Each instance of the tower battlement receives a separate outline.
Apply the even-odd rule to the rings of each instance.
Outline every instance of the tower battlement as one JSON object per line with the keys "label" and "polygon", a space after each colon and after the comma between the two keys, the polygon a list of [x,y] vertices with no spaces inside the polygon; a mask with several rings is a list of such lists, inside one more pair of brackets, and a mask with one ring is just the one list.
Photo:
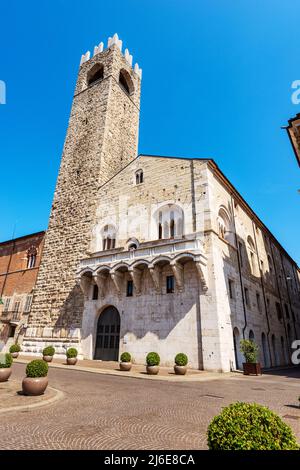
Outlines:
{"label": "tower battlement", "polygon": [[[137,63],[133,64],[133,57],[130,53],[128,49],[126,48],[124,53],[124,57],[129,66],[131,66],[139,78],[142,79],[142,70]],[[123,43],[116,32],[113,36],[108,38],[107,47],[106,49],[116,46],[122,54],[122,47]],[[104,43],[100,42],[97,46],[94,47],[93,56],[94,57],[104,51]],[[91,54],[89,50],[84,54],[82,54],[80,62],[80,66],[91,59]]]}

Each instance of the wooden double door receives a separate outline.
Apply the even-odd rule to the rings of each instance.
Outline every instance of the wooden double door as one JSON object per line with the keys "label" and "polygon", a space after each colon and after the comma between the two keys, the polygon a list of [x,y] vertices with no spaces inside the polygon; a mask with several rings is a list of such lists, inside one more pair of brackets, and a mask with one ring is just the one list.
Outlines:
{"label": "wooden double door", "polygon": [[106,361],[118,361],[119,351],[120,329],[120,316],[118,311],[114,306],[109,306],[100,314],[97,325],[96,340],[94,359],[100,359]]}

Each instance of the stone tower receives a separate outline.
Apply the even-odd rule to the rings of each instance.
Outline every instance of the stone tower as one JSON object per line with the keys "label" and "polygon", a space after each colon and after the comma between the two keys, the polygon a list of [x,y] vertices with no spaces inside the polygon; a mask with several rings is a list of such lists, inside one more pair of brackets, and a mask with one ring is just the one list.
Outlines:
{"label": "stone tower", "polygon": [[97,193],[101,186],[137,156],[140,95],[141,71],[137,63],[132,68],[132,57],[127,50],[122,55],[122,42],[116,34],[108,40],[108,45],[105,50],[102,43],[95,47],[93,57],[88,52],[82,56],[60,168],[55,191],[47,233],[30,315],[23,343],[24,351],[34,353],[40,351],[44,344],[54,342],[58,348],[58,352],[64,352],[63,346],[79,341],[79,331],[83,307],[83,299],[81,291],[76,284],[75,274],[78,267],[79,260],[87,255],[93,226],[95,222]]}

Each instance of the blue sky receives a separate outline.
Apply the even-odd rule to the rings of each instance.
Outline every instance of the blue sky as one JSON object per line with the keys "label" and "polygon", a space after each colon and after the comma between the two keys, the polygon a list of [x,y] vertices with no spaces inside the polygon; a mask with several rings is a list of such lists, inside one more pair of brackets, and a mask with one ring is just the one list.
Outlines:
{"label": "blue sky", "polygon": [[80,57],[87,50],[117,32],[143,70],[139,153],[195,157],[212,157],[250,205],[300,265],[300,217],[299,170],[285,131],[280,128],[300,110],[300,106],[291,103],[292,82],[300,78],[299,37],[300,2],[276,0],[206,0],[113,0],[46,0],[42,1],[14,1],[2,3],[0,38],[1,52],[0,77],[7,85],[7,105],[0,105],[1,205],[0,241],[11,238],[16,223],[15,237],[46,228],[66,131]]}

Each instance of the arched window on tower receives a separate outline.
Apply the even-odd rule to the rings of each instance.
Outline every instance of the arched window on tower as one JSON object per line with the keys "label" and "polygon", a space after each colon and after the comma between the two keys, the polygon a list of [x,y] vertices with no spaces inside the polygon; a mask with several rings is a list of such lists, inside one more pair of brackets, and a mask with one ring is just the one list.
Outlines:
{"label": "arched window on tower", "polygon": [[36,247],[34,245],[27,250],[27,269],[34,268],[36,263],[37,251]]}
{"label": "arched window on tower", "polygon": [[114,249],[115,248],[116,238],[116,230],[114,226],[112,225],[105,225],[102,230],[101,232],[102,236],[102,247],[103,251],[106,250]]}
{"label": "arched window on tower", "polygon": [[124,69],[122,69],[119,74],[119,83],[124,91],[129,95],[133,93],[134,89],[133,83],[131,79],[130,74]]}
{"label": "arched window on tower", "polygon": [[87,75],[87,82],[88,86],[95,82],[104,78],[104,68],[102,64],[96,63],[89,71]]}

